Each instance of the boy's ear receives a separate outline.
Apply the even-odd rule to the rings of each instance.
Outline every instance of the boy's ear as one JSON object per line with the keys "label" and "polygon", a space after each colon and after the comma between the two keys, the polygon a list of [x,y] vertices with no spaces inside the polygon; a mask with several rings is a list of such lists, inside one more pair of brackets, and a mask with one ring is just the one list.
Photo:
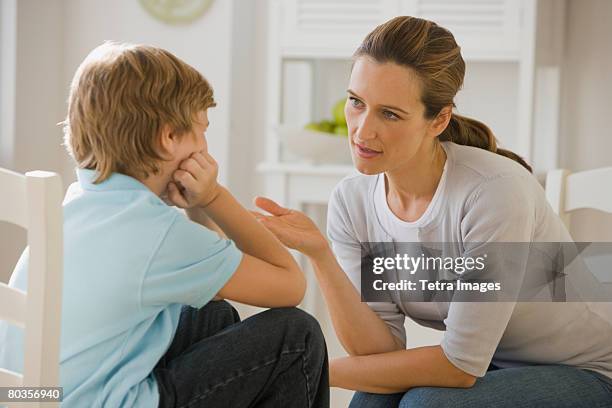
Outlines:
{"label": "boy's ear", "polygon": [[452,115],[452,106],[449,105],[441,109],[437,116],[432,120],[430,127],[431,132],[433,137],[437,137],[445,130],[449,123]]}
{"label": "boy's ear", "polygon": [[176,152],[176,143],[177,139],[175,134],[170,126],[166,124],[162,126],[159,135],[159,144],[161,148],[160,154],[163,158],[171,160],[174,156]]}

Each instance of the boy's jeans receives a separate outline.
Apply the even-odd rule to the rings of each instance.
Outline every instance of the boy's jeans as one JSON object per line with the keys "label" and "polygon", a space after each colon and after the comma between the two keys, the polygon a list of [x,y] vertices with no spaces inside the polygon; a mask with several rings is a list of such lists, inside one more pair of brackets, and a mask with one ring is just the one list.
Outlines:
{"label": "boy's jeans", "polygon": [[241,322],[235,309],[227,301],[212,301],[200,309],[184,306],[173,342],[154,370],[160,394],[160,407],[220,407],[225,408],[256,407],[329,407],[329,386],[327,353],[324,338],[318,323],[312,316],[296,308],[269,309]]}

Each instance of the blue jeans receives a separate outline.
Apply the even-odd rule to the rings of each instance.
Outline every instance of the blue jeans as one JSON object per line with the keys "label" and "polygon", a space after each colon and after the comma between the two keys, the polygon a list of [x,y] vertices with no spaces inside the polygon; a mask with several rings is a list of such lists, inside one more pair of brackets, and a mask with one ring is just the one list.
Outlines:
{"label": "blue jeans", "polygon": [[159,407],[237,407],[297,407],[329,407],[329,386],[327,352],[324,338],[318,323],[313,317],[297,308],[283,308],[266,310],[241,322],[235,309],[227,301],[212,301],[200,309],[187,306],[183,308],[176,334],[170,347],[154,369],[160,395]]}
{"label": "blue jeans", "polygon": [[383,395],[357,392],[350,403],[349,408],[389,408],[393,407],[406,408],[420,407],[471,408],[487,407],[506,408],[597,408],[612,407],[612,380],[595,372],[562,365],[542,365],[489,370],[484,377],[478,379],[473,387],[468,389],[435,387],[416,387],[405,393]]}

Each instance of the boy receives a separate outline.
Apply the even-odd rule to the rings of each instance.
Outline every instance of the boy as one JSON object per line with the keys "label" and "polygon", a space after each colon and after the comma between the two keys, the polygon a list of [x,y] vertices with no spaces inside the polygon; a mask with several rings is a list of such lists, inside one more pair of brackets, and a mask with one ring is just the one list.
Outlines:
{"label": "boy", "polygon": [[[77,70],[71,86],[65,130],[67,148],[78,164],[78,181],[69,188],[64,204],[65,257],[61,349],[61,379],[65,407],[193,407],[242,406],[315,407],[328,406],[327,356],[323,336],[315,319],[294,307],[301,301],[305,288],[304,276],[287,250],[217,182],[217,164],[208,153],[204,134],[208,126],[207,109],[215,105],[212,89],[200,73],[165,50],[148,46],[106,43],[93,50]],[[6,325],[0,329],[0,366],[21,371],[20,332]],[[229,303],[212,297],[230,299],[262,307],[275,307],[241,322]],[[26,290],[27,249],[12,275],[10,285]],[[186,210],[190,220],[160,199]],[[202,225],[221,230],[229,239],[222,238]]]}

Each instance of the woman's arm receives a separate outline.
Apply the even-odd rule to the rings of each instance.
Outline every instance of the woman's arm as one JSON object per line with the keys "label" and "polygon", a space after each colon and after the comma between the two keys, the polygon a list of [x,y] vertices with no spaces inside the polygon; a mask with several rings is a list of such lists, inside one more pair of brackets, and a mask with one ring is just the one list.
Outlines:
{"label": "woman's arm", "polygon": [[327,246],[325,250],[310,258],[315,271],[318,282],[328,307],[335,331],[342,345],[349,355],[364,355],[389,352],[404,349],[402,342],[392,334],[386,323],[365,303],[361,302],[359,294],[338,263],[331,249]]}
{"label": "woman's arm", "polygon": [[300,212],[280,207],[271,200],[258,198],[256,205],[274,216],[256,215],[260,221],[278,237],[285,245],[298,250],[308,256],[314,267],[316,275],[333,322],[336,333],[343,346],[351,356],[330,361],[330,385],[355,390],[380,393],[391,393],[405,391],[413,387],[422,386],[470,387],[475,383],[475,377],[454,366],[448,359],[440,346],[424,347],[406,350],[400,340],[392,334],[386,323],[365,303],[361,302],[359,294],[337,261],[328,243],[311,220]]}
{"label": "woman's arm", "polygon": [[266,216],[256,213],[257,218],[286,245],[303,253],[308,256],[315,270],[316,276],[325,300],[337,335],[345,350],[351,355],[363,355],[388,352],[405,348],[400,340],[393,335],[385,322],[366,304],[361,302],[360,295],[338,263],[327,241],[312,221],[301,212],[284,208],[270,200],[262,198],[257,198],[256,205],[274,216]]}
{"label": "woman's arm", "polygon": [[330,364],[330,386],[372,393],[391,393],[404,392],[414,387],[425,386],[468,388],[474,385],[476,377],[466,373],[453,365],[448,359],[440,346],[429,346],[365,356],[354,356],[332,360]]}

